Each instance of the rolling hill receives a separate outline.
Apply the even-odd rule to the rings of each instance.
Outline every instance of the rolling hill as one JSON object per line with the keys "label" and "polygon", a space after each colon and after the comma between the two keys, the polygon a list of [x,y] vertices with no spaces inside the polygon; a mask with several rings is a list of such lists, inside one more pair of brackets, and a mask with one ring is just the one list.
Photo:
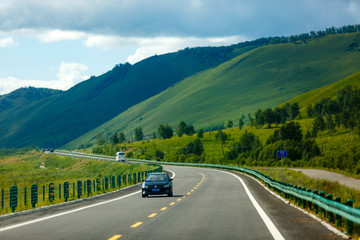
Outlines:
{"label": "rolling hill", "polygon": [[244,53],[214,68],[205,70],[187,78],[155,96],[150,98],[120,114],[115,118],[96,128],[65,146],[70,148],[82,145],[90,145],[94,143],[98,132],[108,136],[114,132],[124,131],[128,139],[135,127],[142,126],[145,135],[151,135],[161,123],[168,123],[175,129],[178,123],[183,120],[194,125],[197,129],[201,128],[209,130],[218,128],[227,120],[238,121],[242,114],[254,113],[257,109],[277,106],[299,95],[338,81],[360,70],[360,49],[355,46],[360,46],[360,33],[331,35],[307,41],[298,41],[294,43],[285,43],[263,46]]}
{"label": "rolling hill", "polygon": [[311,103],[314,107],[314,103],[320,102],[323,98],[328,98],[332,99],[336,98],[338,91],[347,87],[347,86],[351,86],[360,87],[360,72],[351,75],[341,80],[336,82],[314,90],[308,92],[298,96],[288,101],[287,102],[291,104],[296,103],[294,102],[298,103],[300,110],[300,112],[302,116],[306,116],[306,107]]}
{"label": "rolling hill", "polygon": [[6,114],[0,115],[0,148],[20,147],[34,145],[46,147],[57,147],[63,145],[116,116],[130,107],[147,99],[159,93],[174,84],[198,72],[219,65],[248,49],[244,48],[240,51],[235,51],[233,46],[228,47],[210,47],[186,49],[178,52],[151,57],[133,65],[127,64],[116,65],[112,70],[100,76],[91,78],[62,93],[14,108],[8,110]]}

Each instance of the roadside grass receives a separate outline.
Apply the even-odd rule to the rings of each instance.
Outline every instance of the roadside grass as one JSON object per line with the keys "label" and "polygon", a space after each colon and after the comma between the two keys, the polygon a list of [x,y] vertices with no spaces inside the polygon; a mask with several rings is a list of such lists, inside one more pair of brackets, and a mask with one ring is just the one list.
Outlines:
{"label": "roadside grass", "polygon": [[[35,208],[65,202],[64,195],[64,182],[69,182],[69,197],[66,201],[79,200],[77,182],[81,180],[82,184],[81,198],[94,196],[131,185],[128,181],[125,185],[122,179],[121,187],[116,185],[115,189],[110,187],[105,190],[103,181],[101,181],[101,188],[99,191],[95,186],[95,179],[114,176],[125,175],[151,170],[156,167],[145,164],[126,164],[114,162],[89,160],[51,154],[45,154],[34,151],[19,154],[1,155],[0,160],[0,215],[11,213],[10,202],[10,190],[11,186],[18,186],[18,204],[15,211],[20,211],[32,209],[31,198],[31,188],[32,184],[38,185],[38,201]],[[49,201],[49,183],[54,183],[55,191],[55,200]],[[91,180],[91,192],[89,195],[84,182],[89,179]]]}

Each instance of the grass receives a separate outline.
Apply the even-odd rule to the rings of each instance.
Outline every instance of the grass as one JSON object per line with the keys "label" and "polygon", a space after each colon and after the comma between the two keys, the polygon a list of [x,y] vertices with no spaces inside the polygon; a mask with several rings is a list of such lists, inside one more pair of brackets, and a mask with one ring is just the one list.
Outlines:
{"label": "grass", "polygon": [[[0,187],[4,192],[4,202],[1,202],[0,209],[0,214],[6,214],[12,212],[9,205],[10,199],[10,189],[13,185],[18,187],[18,206],[15,211],[31,209],[30,197],[31,185],[34,184],[38,185],[38,200],[37,207],[64,202],[63,189],[64,182],[69,182],[69,197],[68,201],[78,199],[77,192],[77,180],[83,183],[89,178],[92,182],[92,192],[88,194],[84,192],[86,189],[83,184],[82,197],[87,196],[92,196],[106,192],[112,189],[106,190],[102,188],[99,192],[94,190],[94,180],[97,178],[102,178],[102,185],[104,177],[108,177],[141,172],[151,170],[156,167],[144,164],[125,164],[113,162],[107,162],[83,159],[79,159],[51,154],[43,154],[35,151],[31,151],[20,154],[2,155],[0,159]],[[50,202],[48,198],[49,192],[49,183],[54,183],[55,187],[55,200]],[[132,184],[130,183],[124,184],[122,181],[121,188]],[[26,198],[27,204],[24,203]],[[1,207],[4,203],[4,208]],[[120,188],[118,185],[116,188]]]}

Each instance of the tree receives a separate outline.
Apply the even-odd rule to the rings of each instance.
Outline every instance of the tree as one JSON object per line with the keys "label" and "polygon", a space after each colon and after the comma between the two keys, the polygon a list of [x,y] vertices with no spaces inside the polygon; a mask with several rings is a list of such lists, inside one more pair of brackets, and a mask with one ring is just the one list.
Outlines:
{"label": "tree", "polygon": [[126,138],[124,133],[122,132],[121,131],[118,135],[119,144],[120,143],[122,143],[126,141]]}
{"label": "tree", "polygon": [[224,133],[220,128],[217,133],[215,135],[216,140],[220,140],[221,141],[222,151],[224,155],[224,153],[223,145],[225,145],[227,139],[227,135],[228,134]]}
{"label": "tree", "polygon": [[158,130],[159,138],[166,139],[171,138],[173,135],[173,131],[171,127],[167,123],[166,125],[160,124],[158,128]]}
{"label": "tree", "polygon": [[103,134],[104,133],[98,133],[97,136],[96,140],[97,138],[97,145],[101,145],[105,144],[105,140]]}
{"label": "tree", "polygon": [[181,121],[178,126],[176,130],[176,132],[177,136],[181,137],[186,131],[186,127],[187,127],[186,123],[183,121]]}
{"label": "tree", "polygon": [[118,144],[119,142],[118,134],[115,132],[110,136],[110,143],[113,144]]}
{"label": "tree", "polygon": [[300,109],[299,108],[298,103],[295,103],[290,106],[291,115],[291,119],[295,119],[300,113]]}
{"label": "tree", "polygon": [[333,121],[332,115],[328,114],[326,117],[326,129],[330,130],[334,130],[335,126],[334,119]]}
{"label": "tree", "polygon": [[229,120],[228,119],[227,128],[232,128],[233,124],[233,121]]}
{"label": "tree", "polygon": [[185,147],[180,150],[181,153],[186,155],[189,154],[194,154],[200,156],[201,156],[204,151],[203,145],[200,139],[197,139],[192,142],[189,142]]}
{"label": "tree", "polygon": [[244,125],[244,121],[243,118],[240,118],[239,121],[239,129],[241,130]]}
{"label": "tree", "polygon": [[306,109],[307,114],[310,119],[313,115],[313,108],[311,104],[308,104],[307,108]]}
{"label": "tree", "polygon": [[284,125],[280,128],[280,136],[281,140],[288,140],[301,141],[303,137],[300,125],[298,124],[300,123],[291,122]]}
{"label": "tree", "polygon": [[144,136],[143,131],[141,127],[137,127],[139,128],[135,128],[135,140],[138,141],[142,141]]}
{"label": "tree", "polygon": [[199,131],[197,133],[197,137],[199,138],[203,138],[204,131],[202,130],[204,129],[199,129]]}

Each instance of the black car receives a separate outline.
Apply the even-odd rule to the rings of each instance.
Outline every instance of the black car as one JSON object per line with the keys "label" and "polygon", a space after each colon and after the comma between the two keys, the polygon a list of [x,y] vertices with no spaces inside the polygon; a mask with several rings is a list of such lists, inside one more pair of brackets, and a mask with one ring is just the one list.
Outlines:
{"label": "black car", "polygon": [[173,189],[172,180],[174,179],[170,179],[166,173],[152,173],[148,174],[142,185],[142,197],[146,197],[149,195],[155,195],[166,194],[170,197],[171,196],[173,196]]}

